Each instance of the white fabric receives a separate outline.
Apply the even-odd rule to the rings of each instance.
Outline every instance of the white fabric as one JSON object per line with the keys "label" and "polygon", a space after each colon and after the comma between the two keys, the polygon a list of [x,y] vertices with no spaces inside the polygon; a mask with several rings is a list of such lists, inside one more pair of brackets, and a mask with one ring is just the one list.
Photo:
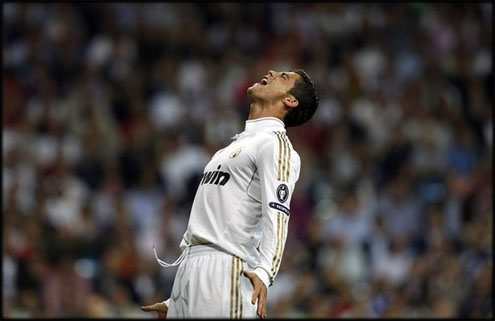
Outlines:
{"label": "white fabric", "polygon": [[249,279],[243,275],[246,264],[239,258],[208,246],[198,245],[190,248],[178,268],[170,298],[166,302],[168,306],[167,318],[207,318],[211,317],[222,318],[256,318],[256,306],[250,303],[253,289]]}
{"label": "white fabric", "polygon": [[[179,248],[184,252],[189,245],[210,244],[225,252],[239,257],[256,273],[268,288],[272,283],[279,270],[288,230],[290,202],[300,170],[300,158],[293,148],[288,138],[282,121],[271,116],[247,121],[243,132],[234,136],[231,144],[217,152],[206,166],[193,203],[187,229]],[[230,292],[223,295],[228,297]]]}

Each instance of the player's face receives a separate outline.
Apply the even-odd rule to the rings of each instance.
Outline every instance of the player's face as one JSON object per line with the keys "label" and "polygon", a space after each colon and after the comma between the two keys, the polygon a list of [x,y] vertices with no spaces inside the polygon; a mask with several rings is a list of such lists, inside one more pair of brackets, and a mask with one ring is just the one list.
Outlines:
{"label": "player's face", "polygon": [[294,86],[297,80],[301,79],[300,75],[294,72],[285,71],[281,72],[277,72],[270,69],[267,74],[258,82],[249,87],[247,91],[249,96],[251,100],[255,99],[259,99],[267,101],[275,101],[284,97]]}

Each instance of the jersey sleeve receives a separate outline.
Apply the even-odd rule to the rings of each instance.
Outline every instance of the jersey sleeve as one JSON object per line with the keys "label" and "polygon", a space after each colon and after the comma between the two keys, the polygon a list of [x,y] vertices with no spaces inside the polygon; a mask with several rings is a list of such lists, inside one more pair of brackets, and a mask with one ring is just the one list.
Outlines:
{"label": "jersey sleeve", "polygon": [[262,227],[262,237],[258,248],[261,259],[258,265],[254,267],[254,272],[263,281],[267,288],[273,284],[274,279],[278,272],[281,262],[288,231],[288,225],[290,214],[290,202],[295,185],[299,175],[300,162],[299,157],[291,147],[287,137],[284,132],[277,132],[276,136],[264,143],[259,150],[256,162],[259,175],[261,191],[262,213],[261,223]]}

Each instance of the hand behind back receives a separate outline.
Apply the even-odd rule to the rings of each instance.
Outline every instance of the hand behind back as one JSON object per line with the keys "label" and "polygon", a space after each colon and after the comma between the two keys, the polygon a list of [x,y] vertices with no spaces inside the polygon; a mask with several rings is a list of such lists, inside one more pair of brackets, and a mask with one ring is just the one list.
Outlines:
{"label": "hand behind back", "polygon": [[141,306],[141,308],[143,311],[150,312],[154,311],[157,312],[157,318],[160,319],[165,319],[167,315],[168,309],[167,304],[166,306],[165,302],[159,302],[154,304],[146,306]]}

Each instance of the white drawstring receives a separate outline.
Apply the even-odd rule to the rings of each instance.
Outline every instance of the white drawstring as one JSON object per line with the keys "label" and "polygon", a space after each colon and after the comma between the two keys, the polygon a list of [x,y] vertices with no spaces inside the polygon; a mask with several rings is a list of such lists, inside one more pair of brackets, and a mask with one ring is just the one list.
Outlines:
{"label": "white drawstring", "polygon": [[186,254],[187,250],[192,246],[189,244],[188,244],[176,261],[170,264],[165,262],[158,258],[155,247],[153,244],[153,249],[155,257],[155,258],[160,265],[164,267],[168,267],[175,266],[179,265],[183,260],[185,257],[187,253]]}

